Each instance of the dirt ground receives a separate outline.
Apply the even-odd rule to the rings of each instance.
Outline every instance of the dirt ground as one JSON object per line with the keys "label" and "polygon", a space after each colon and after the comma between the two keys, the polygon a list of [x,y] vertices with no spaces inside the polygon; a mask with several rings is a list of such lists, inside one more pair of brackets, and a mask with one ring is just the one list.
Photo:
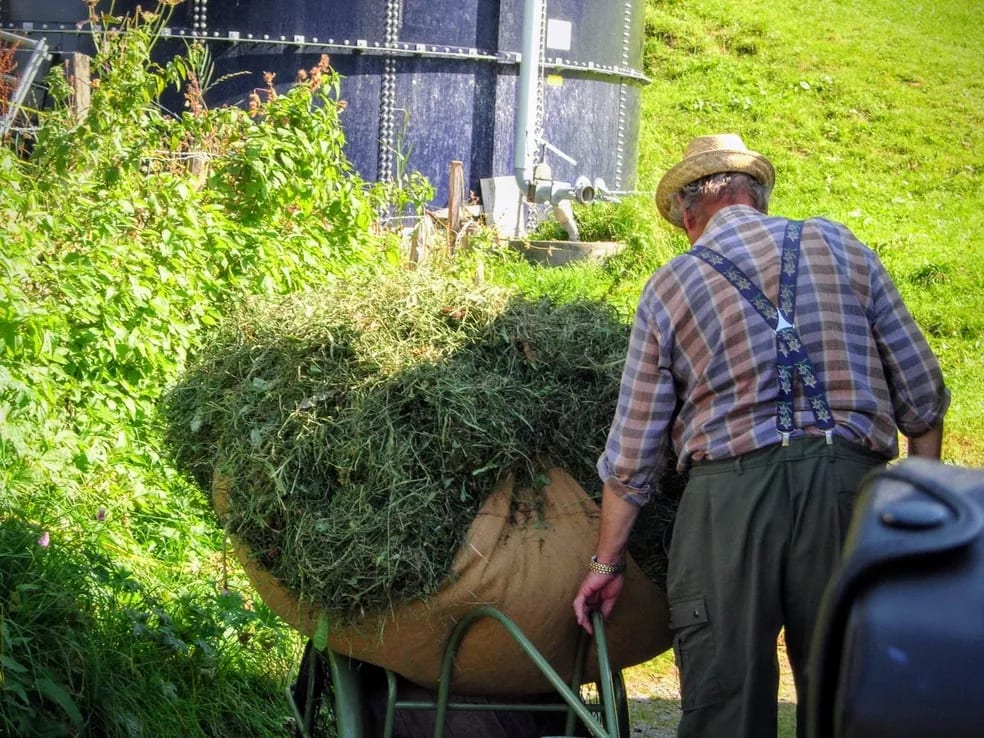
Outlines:
{"label": "dirt ground", "polygon": [[631,733],[632,738],[673,738],[676,734],[676,728],[679,718],[680,698],[677,672],[671,653],[666,653],[649,662],[623,671],[629,706]]}

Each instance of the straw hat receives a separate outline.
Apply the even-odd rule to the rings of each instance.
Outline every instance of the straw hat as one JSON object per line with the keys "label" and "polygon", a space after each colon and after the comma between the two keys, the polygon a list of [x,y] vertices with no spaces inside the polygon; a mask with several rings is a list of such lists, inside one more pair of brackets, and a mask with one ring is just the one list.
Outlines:
{"label": "straw hat", "polygon": [[747,173],[764,185],[770,193],[775,181],[774,168],[766,157],[747,148],[739,135],[733,134],[716,134],[694,138],[688,145],[682,160],[666,172],[659,183],[655,197],[657,206],[662,216],[677,227],[683,227],[682,215],[675,196],[685,185],[712,174],[731,172]]}

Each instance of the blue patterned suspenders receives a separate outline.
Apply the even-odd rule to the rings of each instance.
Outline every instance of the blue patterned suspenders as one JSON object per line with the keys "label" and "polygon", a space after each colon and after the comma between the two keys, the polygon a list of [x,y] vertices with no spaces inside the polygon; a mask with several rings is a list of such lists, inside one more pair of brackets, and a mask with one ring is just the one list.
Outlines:
{"label": "blue patterned suspenders", "polygon": [[797,278],[802,222],[788,220],[782,249],[778,309],[741,270],[722,254],[703,246],[695,246],[690,252],[709,264],[732,284],[770,326],[776,334],[776,363],[779,386],[778,390],[776,424],[783,446],[787,446],[792,432],[794,415],[793,390],[794,375],[798,374],[818,428],[824,431],[828,445],[832,443],[833,430],[835,425],[822,384],[803,346],[794,324]]}

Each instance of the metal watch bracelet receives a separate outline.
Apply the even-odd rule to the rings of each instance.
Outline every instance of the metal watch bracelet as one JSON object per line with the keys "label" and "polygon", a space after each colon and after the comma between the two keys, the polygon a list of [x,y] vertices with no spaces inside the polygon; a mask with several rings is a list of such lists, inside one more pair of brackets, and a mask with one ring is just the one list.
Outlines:
{"label": "metal watch bracelet", "polygon": [[598,561],[597,556],[592,556],[589,565],[589,569],[593,572],[604,575],[611,576],[615,576],[625,571],[626,565],[624,561],[617,564],[607,564]]}

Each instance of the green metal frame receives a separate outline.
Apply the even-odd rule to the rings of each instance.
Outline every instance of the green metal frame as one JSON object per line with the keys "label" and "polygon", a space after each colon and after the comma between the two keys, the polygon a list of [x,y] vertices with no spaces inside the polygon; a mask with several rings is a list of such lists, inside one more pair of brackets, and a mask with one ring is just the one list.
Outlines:
{"label": "green metal frame", "polygon": [[[565,732],[571,735],[578,718],[594,738],[629,738],[629,717],[624,683],[620,671],[614,671],[610,666],[603,619],[599,613],[592,614],[600,677],[598,684],[600,703],[588,703],[581,697],[580,688],[589,637],[583,632],[578,642],[574,674],[567,684],[532,643],[509,617],[493,607],[483,606],[470,611],[454,628],[444,653],[437,700],[399,700],[397,692],[397,676],[387,668],[387,702],[383,738],[392,738],[397,709],[433,710],[435,714],[434,738],[444,738],[447,715],[450,710],[566,712]],[[551,684],[561,699],[559,703],[533,704],[508,702],[490,703],[455,702],[450,693],[454,660],[463,637],[474,623],[481,618],[492,618],[500,623]],[[357,662],[328,650],[327,655],[334,696],[337,738],[367,738],[363,715],[363,694],[357,671]]]}

